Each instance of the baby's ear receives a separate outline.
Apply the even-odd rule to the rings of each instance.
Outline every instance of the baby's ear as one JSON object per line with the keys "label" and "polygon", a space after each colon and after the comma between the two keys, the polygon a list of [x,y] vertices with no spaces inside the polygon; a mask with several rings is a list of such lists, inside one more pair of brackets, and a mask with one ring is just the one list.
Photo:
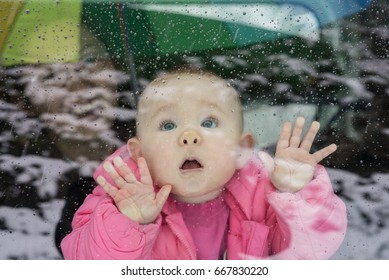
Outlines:
{"label": "baby's ear", "polygon": [[239,169],[243,167],[248,161],[251,158],[255,144],[255,140],[254,136],[250,133],[243,133],[240,140],[239,144],[238,153],[236,161],[237,169]]}
{"label": "baby's ear", "polygon": [[135,137],[131,138],[130,138],[127,143],[127,148],[129,153],[131,157],[134,161],[138,161],[137,160],[141,155],[141,147],[139,139]]}

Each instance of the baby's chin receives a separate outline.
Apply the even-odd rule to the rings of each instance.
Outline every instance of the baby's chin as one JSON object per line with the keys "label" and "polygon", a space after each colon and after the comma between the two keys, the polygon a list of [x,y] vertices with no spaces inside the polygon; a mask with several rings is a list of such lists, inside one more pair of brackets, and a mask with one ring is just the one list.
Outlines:
{"label": "baby's chin", "polygon": [[222,194],[224,186],[220,187],[212,187],[205,185],[197,180],[188,180],[187,184],[173,186],[172,193],[173,197],[177,200],[182,202],[195,203],[203,203],[214,199]]}

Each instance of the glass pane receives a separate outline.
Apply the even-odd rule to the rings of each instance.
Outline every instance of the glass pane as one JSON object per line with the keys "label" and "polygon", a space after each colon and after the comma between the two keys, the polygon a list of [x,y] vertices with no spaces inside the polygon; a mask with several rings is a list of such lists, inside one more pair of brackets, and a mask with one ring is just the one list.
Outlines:
{"label": "glass pane", "polygon": [[[306,119],[305,132],[312,121],[317,120],[322,124],[311,151],[316,151],[332,143],[338,144],[338,150],[320,163],[326,167],[335,192],[347,206],[348,227],[345,239],[332,259],[389,259],[389,212],[386,206],[389,201],[389,156],[388,42],[387,19],[389,1],[328,1],[327,6],[318,1],[290,1],[301,5],[289,4],[285,1],[235,1],[235,5],[223,5],[223,0],[207,5],[202,1],[31,0],[0,0],[0,181],[0,259],[62,259],[59,243],[70,231],[73,215],[96,185],[93,175],[100,163],[136,134],[136,109],[140,93],[155,77],[168,71],[187,67],[198,68],[218,74],[238,92],[243,105],[244,129],[253,133],[256,141],[255,149],[273,155],[282,124],[303,115]],[[206,126],[214,127],[213,120],[207,120]]]}

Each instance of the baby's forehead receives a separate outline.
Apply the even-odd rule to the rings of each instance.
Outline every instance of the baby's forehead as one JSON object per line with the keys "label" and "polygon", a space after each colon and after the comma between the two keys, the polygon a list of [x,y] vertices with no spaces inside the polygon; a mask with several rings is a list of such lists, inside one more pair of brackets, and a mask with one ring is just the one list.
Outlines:
{"label": "baby's forehead", "polygon": [[241,102],[237,91],[225,81],[219,77],[197,76],[178,76],[176,77],[162,78],[152,81],[141,94],[137,109],[137,126],[138,132],[144,128],[148,127],[148,124],[154,120],[158,121],[159,116],[173,115],[176,118],[188,114],[189,117],[206,114],[211,114],[219,119],[222,118],[229,118],[231,122],[237,123],[243,129],[243,119]]}
{"label": "baby's forehead", "polygon": [[140,106],[156,102],[180,102],[185,99],[193,100],[193,101],[206,99],[210,102],[217,102],[221,106],[225,104],[231,106],[231,102],[240,102],[237,92],[222,79],[218,77],[191,74],[173,75],[171,74],[155,80],[146,87],[141,96]]}

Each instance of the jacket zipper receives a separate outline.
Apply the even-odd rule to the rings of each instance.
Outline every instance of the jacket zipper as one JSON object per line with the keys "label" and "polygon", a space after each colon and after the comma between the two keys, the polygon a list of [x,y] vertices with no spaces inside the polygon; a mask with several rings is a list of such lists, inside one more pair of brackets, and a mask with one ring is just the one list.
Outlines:
{"label": "jacket zipper", "polygon": [[185,238],[183,238],[179,231],[175,226],[175,225],[170,222],[171,221],[166,220],[170,227],[176,235],[177,237],[184,246],[187,252],[191,258],[192,260],[196,260],[196,254],[193,250],[190,245]]}

